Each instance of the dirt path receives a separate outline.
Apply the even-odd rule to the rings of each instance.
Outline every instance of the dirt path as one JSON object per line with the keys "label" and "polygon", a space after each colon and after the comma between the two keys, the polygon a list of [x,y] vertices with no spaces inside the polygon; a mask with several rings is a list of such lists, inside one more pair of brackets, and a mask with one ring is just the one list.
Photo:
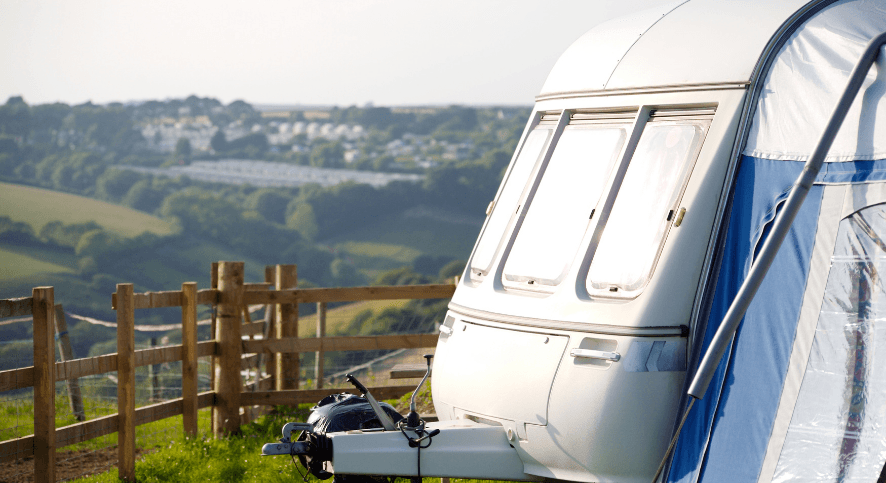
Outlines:
{"label": "dirt path", "polygon": [[[117,447],[95,450],[59,451],[56,456],[56,481],[60,481],[87,476],[93,474],[105,472],[115,467],[117,463]],[[34,459],[30,457],[10,463],[0,464],[0,483],[24,483],[33,481]],[[137,458],[145,453],[140,449],[136,449]]]}

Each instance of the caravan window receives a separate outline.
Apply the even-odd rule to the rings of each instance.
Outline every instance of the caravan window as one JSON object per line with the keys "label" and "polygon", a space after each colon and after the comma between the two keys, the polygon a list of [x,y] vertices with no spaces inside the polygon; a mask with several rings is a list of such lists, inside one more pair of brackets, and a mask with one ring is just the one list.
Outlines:
{"label": "caravan window", "polygon": [[602,194],[625,140],[629,124],[618,125],[608,123],[593,125],[568,125],[559,140],[528,209],[504,268],[504,281],[524,284],[557,285],[566,274],[587,229],[591,214]]}
{"label": "caravan window", "polygon": [[646,284],[651,274],[684,186],[698,153],[710,122],[709,120],[657,120],[653,118],[646,126],[628,168],[591,263],[587,280],[587,289],[591,294],[621,297],[635,297]]}
{"label": "caravan window", "polygon": [[516,212],[517,206],[529,178],[551,135],[553,126],[541,124],[528,135],[503,188],[494,206],[482,235],[471,259],[471,273],[478,275],[485,275],[489,269],[503,236],[512,216]]}

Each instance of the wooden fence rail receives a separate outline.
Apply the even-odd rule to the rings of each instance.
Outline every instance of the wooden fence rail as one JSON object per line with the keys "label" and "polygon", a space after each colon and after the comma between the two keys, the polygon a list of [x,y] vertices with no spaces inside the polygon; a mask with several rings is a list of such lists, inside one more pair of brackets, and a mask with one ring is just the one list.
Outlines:
{"label": "wooden fence rail", "polygon": [[[117,353],[60,362],[56,362],[56,381],[62,381],[107,373],[117,371]],[[153,349],[135,350],[134,354],[136,367],[173,362],[182,360],[182,345],[175,345]],[[30,387],[34,386],[34,366],[10,370],[0,371],[0,392]],[[215,354],[216,341],[204,341],[197,343],[197,357],[211,356]]]}
{"label": "wooden fence rail", "polygon": [[[55,334],[67,331],[56,326],[57,313],[52,286],[35,288],[31,297],[0,300],[0,317],[32,316],[34,325],[34,366],[0,372],[0,392],[34,387],[34,434],[0,443],[0,464],[28,456],[35,459],[34,482],[55,482],[55,457],[56,449],[117,432],[118,436],[118,466],[120,479],[134,481],[135,427],[182,414],[184,434],[197,435],[197,410],[208,407],[213,408],[212,429],[216,435],[234,432],[261,412],[258,407],[316,402],[330,392],[323,389],[323,352],[377,350],[435,347],[438,334],[387,335],[371,337],[325,336],[326,303],[350,301],[449,298],[454,293],[455,285],[436,285],[298,289],[295,265],[266,266],[264,283],[245,283],[243,262],[214,262],[211,289],[197,290],[196,283],[187,282],[177,291],[134,293],[132,284],[119,284],[110,301],[117,314],[117,353],[95,357],[55,362]],[[55,381],[65,381],[117,371],[118,413],[60,428],[55,427]],[[182,307],[182,344],[142,350],[134,349],[135,310]],[[182,397],[135,409],[135,368],[178,361],[182,361]],[[298,338],[298,303],[317,303],[317,338]],[[315,371],[316,389],[298,389],[298,353],[316,353]],[[212,340],[197,343],[197,305],[212,305]],[[197,358],[212,356],[212,391],[197,393]],[[376,398],[396,398],[412,390],[412,386],[371,387]],[[264,321],[251,321],[249,305],[266,305]],[[253,381],[243,381],[243,371],[256,374]],[[262,363],[267,362],[266,376],[261,375]]]}
{"label": "wooden fence rail", "polygon": [[[250,304],[285,304],[327,302],[340,302],[357,301],[451,298],[456,287],[451,284],[431,285],[350,287],[340,288],[315,288],[248,292],[243,295],[243,303]],[[226,303],[227,294],[220,294],[219,303]]]}
{"label": "wooden fence rail", "polygon": [[32,309],[33,297],[22,297],[24,298],[19,298],[0,300],[0,317],[13,317],[28,316],[33,314]]}
{"label": "wooden fence rail", "polygon": [[323,352],[346,351],[382,350],[410,348],[424,348],[436,346],[438,336],[434,334],[407,334],[402,335],[372,336],[345,336],[303,339],[294,337],[282,339],[251,341],[242,341],[243,353],[260,353],[268,351],[282,353]]}

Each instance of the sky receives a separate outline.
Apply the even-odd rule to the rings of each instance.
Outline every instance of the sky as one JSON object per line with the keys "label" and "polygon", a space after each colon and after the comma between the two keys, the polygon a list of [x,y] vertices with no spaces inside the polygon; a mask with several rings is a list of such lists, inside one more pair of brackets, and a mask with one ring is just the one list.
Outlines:
{"label": "sky", "polygon": [[672,0],[448,0],[435,2],[410,0],[260,0],[231,2],[222,0],[80,1],[6,0],[0,3],[0,102],[19,94],[31,105],[61,101],[69,104],[121,102],[182,98],[192,95],[216,98],[226,103],[239,99],[255,104],[362,105],[531,105],[560,54],[581,35],[598,23]]}

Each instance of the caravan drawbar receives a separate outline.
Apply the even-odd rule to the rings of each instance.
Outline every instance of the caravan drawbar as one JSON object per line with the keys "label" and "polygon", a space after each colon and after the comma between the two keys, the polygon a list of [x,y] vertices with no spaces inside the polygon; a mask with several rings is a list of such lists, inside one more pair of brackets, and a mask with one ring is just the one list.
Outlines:
{"label": "caravan drawbar", "polygon": [[320,402],[308,422],[287,424],[281,443],[265,445],[264,454],[296,454],[314,475],[344,481],[384,476],[470,478],[523,481],[562,480],[586,482],[700,482],[873,481],[886,478],[886,277],[886,172],[886,10],[886,0],[679,0],[593,27],[559,58],[543,87],[441,325],[432,378],[433,401],[439,421],[425,424],[414,410],[404,417],[363,390],[364,398],[333,395]]}

